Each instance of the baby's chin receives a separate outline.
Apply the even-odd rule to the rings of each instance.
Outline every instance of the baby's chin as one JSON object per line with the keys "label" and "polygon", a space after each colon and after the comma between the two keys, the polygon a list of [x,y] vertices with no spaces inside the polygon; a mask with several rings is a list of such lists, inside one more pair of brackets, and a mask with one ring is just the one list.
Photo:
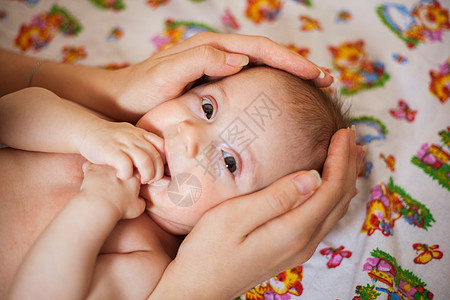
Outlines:
{"label": "baby's chin", "polygon": [[186,235],[192,230],[192,226],[190,226],[183,224],[178,223],[161,217],[151,212],[150,209],[147,209],[147,213],[154,222],[160,227],[167,232],[174,235]]}
{"label": "baby's chin", "polygon": [[146,213],[151,217],[154,222],[164,230],[172,234],[177,235],[186,235],[192,230],[192,226],[176,222],[162,216],[156,207],[152,199],[160,199],[157,201],[165,201],[161,199],[164,199],[169,202],[168,191],[167,189],[169,182],[162,181],[160,180],[154,184],[141,186],[140,196],[146,201],[147,205]]}

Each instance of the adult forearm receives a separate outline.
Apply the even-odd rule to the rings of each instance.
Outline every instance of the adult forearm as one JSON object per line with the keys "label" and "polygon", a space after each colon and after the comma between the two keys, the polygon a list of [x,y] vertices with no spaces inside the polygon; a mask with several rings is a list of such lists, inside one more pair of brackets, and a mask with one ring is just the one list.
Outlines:
{"label": "adult forearm", "polygon": [[0,96],[31,86],[45,88],[55,93],[62,98],[68,99],[88,108],[92,109],[115,119],[124,120],[128,120],[132,119],[126,109],[117,105],[117,99],[120,92],[120,84],[116,83],[119,79],[116,78],[114,71],[98,68],[69,64],[65,64],[47,60],[43,61],[38,65],[40,59],[25,56],[0,49],[0,86]]}
{"label": "adult forearm", "polygon": [[104,69],[85,66],[57,63],[48,61],[40,65],[33,77],[32,86],[43,87],[52,91],[62,98],[67,99],[117,120],[129,120],[129,116],[124,108],[117,106],[117,97],[121,92],[113,71]]}
{"label": "adult forearm", "polygon": [[3,50],[0,49],[0,96],[2,96],[10,93],[24,88],[28,86],[29,76],[33,66],[40,60],[32,57],[27,57]]}

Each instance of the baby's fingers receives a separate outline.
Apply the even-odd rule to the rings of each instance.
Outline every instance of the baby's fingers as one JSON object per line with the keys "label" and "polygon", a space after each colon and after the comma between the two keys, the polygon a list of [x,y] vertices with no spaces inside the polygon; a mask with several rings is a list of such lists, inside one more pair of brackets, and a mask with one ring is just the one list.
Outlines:
{"label": "baby's fingers", "polygon": [[157,180],[163,177],[164,173],[164,165],[163,161],[159,152],[152,147],[150,148],[142,148],[137,146],[127,151],[128,156],[129,155],[141,178],[141,183],[144,184],[148,183],[151,181]]}
{"label": "baby's fingers", "polygon": [[133,161],[128,155],[127,153],[121,150],[117,150],[113,155],[108,156],[109,159],[106,160],[105,163],[115,168],[117,171],[116,175],[119,179],[126,180],[132,177],[134,168]]}

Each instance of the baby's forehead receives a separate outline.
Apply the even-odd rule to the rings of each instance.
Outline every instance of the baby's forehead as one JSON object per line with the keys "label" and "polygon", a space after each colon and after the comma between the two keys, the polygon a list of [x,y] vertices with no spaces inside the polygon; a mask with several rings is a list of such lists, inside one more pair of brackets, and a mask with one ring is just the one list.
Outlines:
{"label": "baby's forehead", "polygon": [[233,75],[225,77],[217,78],[218,77],[207,78],[205,86],[209,86],[210,88],[219,89],[227,94],[232,95],[232,91],[253,92],[251,91],[259,93],[263,92],[267,93],[276,90],[278,92],[281,87],[280,84],[283,80],[282,71],[267,67],[255,67],[243,70]]}

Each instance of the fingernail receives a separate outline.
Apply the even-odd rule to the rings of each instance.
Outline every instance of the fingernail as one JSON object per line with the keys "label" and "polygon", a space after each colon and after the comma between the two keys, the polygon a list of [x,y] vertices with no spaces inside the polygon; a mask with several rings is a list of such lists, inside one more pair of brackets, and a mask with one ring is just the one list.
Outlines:
{"label": "fingernail", "polygon": [[319,173],[315,170],[311,170],[311,171],[301,173],[293,178],[294,182],[296,185],[299,191],[302,195],[306,195],[314,191],[321,183],[321,178]]}
{"label": "fingernail", "polygon": [[356,129],[355,125],[351,125],[350,130],[350,136],[354,141],[356,137]]}
{"label": "fingernail", "polygon": [[360,164],[362,162],[364,158],[366,153],[367,153],[367,145],[362,145],[361,148],[361,150],[357,152],[357,159]]}
{"label": "fingernail", "polygon": [[236,54],[228,54],[226,58],[226,64],[235,67],[239,67],[247,65],[249,63],[249,59],[247,56]]}
{"label": "fingernail", "polygon": [[319,68],[317,68],[319,71],[320,72],[318,78],[321,79],[325,78],[325,73]]}
{"label": "fingernail", "polygon": [[365,144],[361,146],[362,151],[361,155],[363,159],[364,157],[367,152],[368,148],[367,144]]}

